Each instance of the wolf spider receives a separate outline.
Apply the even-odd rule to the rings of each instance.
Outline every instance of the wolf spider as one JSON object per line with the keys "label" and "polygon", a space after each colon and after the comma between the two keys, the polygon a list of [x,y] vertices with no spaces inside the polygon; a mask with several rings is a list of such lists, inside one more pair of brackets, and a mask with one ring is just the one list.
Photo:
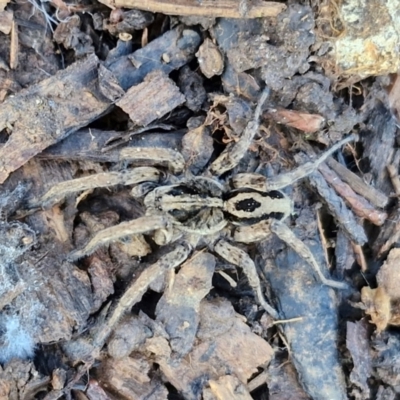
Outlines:
{"label": "wolf spider", "polygon": [[339,289],[347,288],[346,284],[325,277],[309,248],[298,239],[284,221],[293,211],[292,200],[279,190],[314,172],[317,167],[344,144],[357,139],[355,134],[334,145],[316,160],[305,164],[290,172],[268,179],[257,173],[240,173],[227,180],[219,179],[221,175],[233,169],[245,155],[258,130],[262,106],[269,94],[267,87],[262,93],[253,118],[248,124],[238,142],[231,144],[212,162],[203,175],[189,178],[184,172],[185,162],[181,153],[170,149],[152,148],[126,148],[121,151],[121,160],[150,160],[151,165],[167,164],[169,171],[173,173],[168,182],[159,183],[161,174],[159,169],[152,167],[138,167],[122,172],[108,172],[61,183],[52,188],[39,202],[43,205],[55,203],[68,193],[121,183],[126,185],[134,184],[133,193],[144,198],[145,216],[101,230],[81,249],[70,253],[69,260],[76,260],[92,253],[99,247],[127,236],[154,232],[154,240],[159,246],[176,242],[175,248],[146,270],[129,286],[108,320],[108,327],[97,339],[98,344],[103,343],[123,313],[139,300],[151,282],[164,273],[177,267],[185,261],[201,239],[211,251],[243,270],[262,307],[274,318],[278,318],[278,312],[265,300],[254,262],[246,252],[235,246],[233,242],[250,243],[265,239],[273,232],[303,257],[314,269],[322,284]]}

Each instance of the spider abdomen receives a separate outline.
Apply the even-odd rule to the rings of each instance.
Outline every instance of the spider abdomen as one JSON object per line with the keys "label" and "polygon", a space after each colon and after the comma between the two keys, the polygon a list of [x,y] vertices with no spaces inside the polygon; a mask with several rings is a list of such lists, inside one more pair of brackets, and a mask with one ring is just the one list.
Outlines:
{"label": "spider abdomen", "polygon": [[242,224],[247,225],[253,224],[270,218],[282,220],[288,217],[292,212],[292,201],[280,191],[275,191],[263,192],[247,188],[245,189],[240,189],[227,192],[224,197],[224,204],[223,209],[226,216],[230,221],[238,225]]}

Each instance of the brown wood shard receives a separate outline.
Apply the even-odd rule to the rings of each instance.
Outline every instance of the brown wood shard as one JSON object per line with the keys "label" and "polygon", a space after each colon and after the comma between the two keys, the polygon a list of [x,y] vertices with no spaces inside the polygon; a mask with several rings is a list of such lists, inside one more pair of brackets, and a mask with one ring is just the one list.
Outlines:
{"label": "brown wood shard", "polygon": [[8,140],[0,150],[0,183],[4,182],[11,173],[23,165],[30,159],[48,147],[64,138],[74,131],[86,125],[107,110],[112,102],[103,96],[97,88],[98,74],[98,58],[93,54],[85,60],[77,63],[38,84],[20,92],[15,96],[7,98],[0,110],[0,130],[7,128],[11,134]]}
{"label": "brown wood shard", "polygon": [[231,18],[251,18],[274,17],[287,8],[285,5],[277,2],[266,2],[259,0],[248,1],[226,0],[167,0],[101,0],[102,3],[112,8],[133,8],[147,11],[156,12],[169,15],[220,17]]}
{"label": "brown wood shard", "polygon": [[143,82],[138,85],[131,87],[125,94],[116,104],[124,110],[128,114],[135,125],[145,126],[158,119],[174,109],[178,106],[185,102],[185,98],[179,90],[175,83],[163,72],[158,70],[148,74]]}

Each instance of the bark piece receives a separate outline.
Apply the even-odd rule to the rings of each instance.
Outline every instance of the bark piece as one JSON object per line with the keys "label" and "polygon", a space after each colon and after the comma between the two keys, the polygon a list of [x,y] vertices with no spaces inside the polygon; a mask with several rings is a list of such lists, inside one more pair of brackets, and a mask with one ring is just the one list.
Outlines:
{"label": "bark piece", "polygon": [[[330,187],[320,172],[318,170],[307,177],[311,186],[316,189],[325,202],[329,210],[343,230],[347,237],[348,237],[354,242],[361,245],[365,244],[367,241],[367,237],[363,227],[358,223],[354,215],[347,207],[343,199],[335,193],[334,189],[330,188]],[[308,160],[300,154],[295,157],[298,163],[304,163]]]}
{"label": "bark piece", "polygon": [[274,358],[268,366],[266,370],[267,374],[266,379],[268,386],[270,400],[309,400],[309,396],[305,392],[298,381],[298,377],[295,369],[292,363],[288,363],[283,356],[282,351],[277,351]]}
{"label": "bark piece", "polygon": [[85,55],[94,53],[94,49],[93,42],[92,38],[85,32],[81,30],[82,22],[80,16],[76,14],[71,16],[64,21],[60,22],[55,29],[53,37],[56,42],[63,45],[67,49],[72,49],[75,53],[76,57],[81,57]]}
{"label": "bark piece", "polygon": [[[167,149],[180,149],[182,138],[186,131],[181,130],[170,133],[163,132],[147,133],[143,134],[143,130],[151,129],[153,125],[147,126],[149,127],[127,132],[109,131],[104,131],[96,129],[83,129],[76,132],[64,140],[48,149],[36,157],[41,159],[65,161],[69,161],[73,160],[78,161],[115,162],[121,161],[121,150],[116,149],[122,144],[129,142],[128,148],[147,147],[155,148],[159,147],[164,148],[169,154],[172,150]],[[161,166],[168,166],[165,159]],[[158,129],[163,128],[157,125],[153,128]],[[134,149],[125,151],[135,153]]]}
{"label": "bark piece", "polygon": [[167,333],[171,336],[170,345],[172,350],[182,356],[186,355],[192,348],[198,328],[199,318],[200,303],[204,297],[208,294],[212,287],[212,277],[214,273],[215,265],[215,259],[210,253],[195,253],[192,258],[185,263],[175,277],[172,285],[170,285],[158,303],[156,309],[156,320],[163,324]]}
{"label": "bark piece", "polygon": [[103,25],[103,30],[108,30],[111,34],[116,36],[121,33],[125,33],[132,34],[137,30],[141,30],[153,23],[154,19],[154,14],[144,11],[136,10],[130,10],[116,9],[111,12],[109,19],[104,20]]}
{"label": "bark piece", "polygon": [[40,83],[20,92],[15,96],[7,98],[3,103],[0,112],[0,129],[12,126],[12,131],[8,140],[0,149],[0,183],[4,182],[10,173],[20,167],[31,158],[49,146],[64,138],[69,134],[92,121],[109,108],[110,102],[103,97],[96,88],[98,60],[94,55],[83,61],[76,63],[52,77]]}
{"label": "bark piece", "polygon": [[206,165],[210,159],[214,150],[213,145],[214,141],[207,126],[201,125],[201,126],[186,133],[182,140],[182,153],[186,161],[186,167],[190,169],[196,176]]}
{"label": "bark piece", "polygon": [[178,83],[180,89],[184,95],[186,99],[185,106],[194,112],[198,112],[205,101],[207,97],[206,91],[203,85],[203,79],[198,73],[191,70],[189,66],[183,66],[180,71]]}
{"label": "bark piece", "polygon": [[93,291],[93,308],[96,310],[100,309],[103,303],[107,300],[110,295],[114,293],[114,288],[112,279],[110,271],[110,267],[107,262],[98,257],[94,256],[90,261],[90,265],[88,269],[88,273],[90,277],[91,282]]}
{"label": "bark piece", "polygon": [[26,291],[13,303],[23,316],[25,326],[31,326],[34,332],[37,343],[47,343],[70,339],[74,328],[83,327],[93,309],[91,284],[87,274],[71,264],[49,257],[45,256],[37,266],[27,265],[21,266],[21,275],[32,280],[36,279],[37,284],[34,290]]}
{"label": "bark piece", "polygon": [[357,216],[367,219],[375,225],[379,226],[383,225],[387,217],[387,213],[382,211],[377,210],[364,198],[355,193],[351,187],[346,183],[343,182],[338,175],[325,164],[323,163],[318,168],[326,180],[336,191],[343,198],[349,203],[352,209]]}
{"label": "bark piece", "polygon": [[[301,321],[291,322],[282,325],[291,354],[291,358],[298,373],[300,383],[312,399],[321,400],[329,399],[336,400],[347,400],[344,376],[338,357],[337,343],[338,339],[337,298],[334,289],[322,286],[319,280],[314,277],[312,268],[301,256],[283,244],[277,244],[276,240],[262,242],[259,246],[262,259],[263,271],[277,299],[279,306],[280,315],[285,319],[301,317]],[[301,215],[297,218],[294,232],[310,249],[321,267],[325,265],[323,251],[317,235],[317,230],[314,212],[308,208],[303,208]]]}
{"label": "bark piece", "polygon": [[2,239],[0,245],[0,274],[1,278],[0,283],[0,310],[23,292],[26,288],[26,283],[19,273],[16,261],[18,257],[24,254],[36,241],[36,236],[33,230],[28,225],[15,221],[17,222],[0,222],[0,235]]}
{"label": "bark piece", "polygon": [[128,114],[135,125],[140,125],[145,126],[158,119],[185,102],[185,98],[180,92],[176,84],[161,71],[155,71],[147,75],[144,82],[136,86],[130,88],[120,100],[116,104],[124,110]]}
{"label": "bark piece", "polygon": [[[230,303],[224,300],[220,300],[213,302],[202,301],[200,311],[200,326],[206,321],[210,321],[202,327],[202,339],[195,345],[190,353],[184,359],[174,360],[170,355],[171,351],[166,340],[160,337],[155,337],[146,341],[147,350],[153,353],[163,373],[171,384],[187,398],[197,398],[201,395],[203,388],[207,383],[208,379],[218,379],[226,374],[227,370],[238,378],[242,384],[246,384],[248,379],[257,371],[257,367],[269,362],[272,355],[272,349],[266,341],[250,331],[249,327],[235,313]],[[221,326],[214,321],[222,321]],[[237,352],[240,348],[240,358]]]}
{"label": "bark piece", "polygon": [[243,2],[244,6],[234,0],[220,0],[216,1],[210,0],[204,0],[200,3],[195,0],[179,0],[175,1],[165,0],[102,0],[101,2],[112,8],[116,7],[123,8],[133,8],[170,15],[189,15],[234,18],[251,18],[274,17],[286,8],[284,4],[270,1],[266,2],[260,1]]}
{"label": "bark piece", "polygon": [[325,180],[319,172],[315,172],[309,176],[310,183],[318,192],[325,201],[328,208],[349,238],[354,242],[361,245],[365,244],[367,241],[367,237],[363,228],[357,221],[353,213],[349,210],[347,208],[344,202],[328,185]]}
{"label": "bark piece", "polygon": [[194,58],[194,53],[196,52],[201,41],[200,35],[196,31],[189,29],[183,29],[179,25],[176,29],[167,31],[165,34],[154,40],[144,47],[131,54],[107,60],[105,66],[112,71],[117,78],[121,87],[125,90],[142,82],[146,75],[151,72],[157,70],[163,71],[166,75],[188,63]]}
{"label": "bark piece", "polygon": [[368,327],[368,323],[364,320],[355,323],[347,322],[347,330],[346,345],[350,352],[353,359],[353,369],[350,375],[350,379],[355,385],[361,389],[363,397],[363,399],[370,399],[370,390],[367,381],[372,374],[372,361],[370,353],[370,348]]}
{"label": "bark piece", "polygon": [[134,350],[140,350],[140,347],[144,344],[146,340],[152,336],[152,332],[143,322],[139,317],[133,316],[128,316],[120,322],[116,328],[107,346],[109,354],[114,358],[119,359],[129,356]]}
{"label": "bark piece", "polygon": [[126,357],[122,359],[110,359],[105,362],[100,373],[102,378],[101,381],[121,396],[129,400],[144,400],[148,399],[161,400],[166,400],[168,393],[163,384],[155,379],[152,380],[149,376],[151,365],[148,358],[136,352],[132,357]]}
{"label": "bark piece", "polygon": [[397,207],[390,212],[385,225],[380,231],[378,236],[373,243],[372,246],[375,256],[377,259],[384,257],[390,250],[400,239],[400,209]]}
{"label": "bark piece", "polygon": [[371,179],[374,183],[375,188],[385,193],[390,193],[393,189],[387,168],[388,165],[394,163],[398,160],[398,153],[396,147],[396,141],[397,129],[396,122],[392,115],[383,104],[380,103],[374,107],[366,123],[367,131],[360,137],[364,148],[363,157],[367,157],[369,161],[369,171],[372,175]]}
{"label": "bark piece", "polygon": [[85,392],[89,400],[111,400],[111,399],[97,381],[93,379],[91,379],[88,383],[87,388]]}
{"label": "bark piece", "polygon": [[[374,377],[379,380],[385,385],[391,386],[397,394],[396,399],[398,395],[400,380],[399,370],[400,364],[400,359],[399,355],[400,351],[400,341],[397,332],[384,331],[379,335],[373,336],[371,342],[374,371]],[[390,400],[390,391],[388,391],[388,397]]]}
{"label": "bark piece", "polygon": [[114,102],[123,96],[125,92],[119,85],[117,79],[111,71],[106,68],[102,65],[100,65],[98,70],[99,76],[99,88],[102,94],[108,99]]}
{"label": "bark piece", "polygon": [[232,400],[251,400],[253,399],[245,386],[234,376],[230,375],[226,375],[221,377],[217,380],[210,380],[209,383],[210,387],[210,391],[213,397],[207,397],[208,389],[205,390],[203,395],[205,399]]}
{"label": "bark piece", "polygon": [[371,202],[375,207],[384,208],[388,204],[389,198],[383,193],[377,189],[370,185],[368,185],[359,177],[343,165],[338,162],[333,158],[329,158],[327,161],[328,166],[334,170],[340,177],[340,179],[350,185],[352,189],[363,197]]}

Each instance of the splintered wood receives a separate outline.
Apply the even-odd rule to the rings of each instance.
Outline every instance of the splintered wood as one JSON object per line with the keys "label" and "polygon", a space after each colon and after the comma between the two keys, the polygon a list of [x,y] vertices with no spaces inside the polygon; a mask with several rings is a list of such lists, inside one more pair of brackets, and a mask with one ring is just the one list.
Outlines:
{"label": "splintered wood", "polygon": [[180,0],[176,1],[166,0],[101,0],[102,3],[112,8],[132,8],[161,13],[168,15],[201,16],[205,16],[231,18],[251,18],[272,17],[276,16],[287,7],[283,4],[271,1],[267,2],[258,0],[256,1],[243,1],[239,2],[235,0],[220,0],[216,1],[210,0],[203,0],[199,2],[195,0]]}

